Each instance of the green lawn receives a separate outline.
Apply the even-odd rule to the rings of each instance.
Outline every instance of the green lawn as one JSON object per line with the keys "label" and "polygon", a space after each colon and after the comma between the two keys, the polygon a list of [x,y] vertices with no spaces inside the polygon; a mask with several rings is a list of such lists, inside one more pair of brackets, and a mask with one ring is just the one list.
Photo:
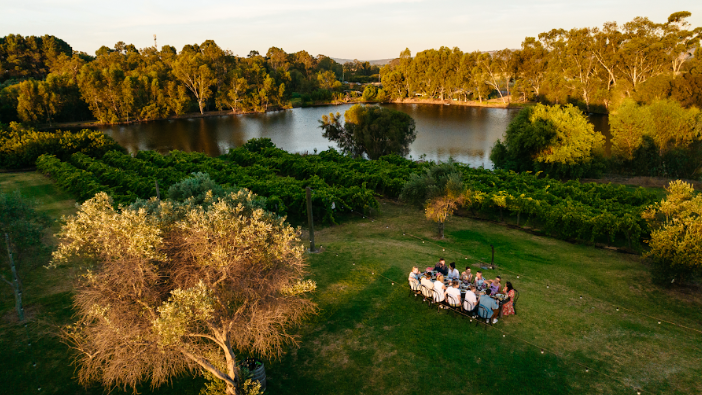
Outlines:
{"label": "green lawn", "polygon": [[[454,217],[446,226],[447,240],[434,240],[435,226],[423,219],[421,211],[384,201],[381,214],[375,221],[358,219],[316,231],[316,239],[323,252],[309,256],[311,277],[319,283],[315,298],[321,309],[319,315],[299,329],[300,348],[292,348],[281,359],[267,362],[268,394],[403,394],[574,393],[635,394],[638,387],[643,393],[702,394],[702,341],[702,312],[702,297],[689,290],[665,290],[652,285],[649,272],[638,257],[537,236],[489,223]],[[5,285],[0,302],[0,353],[0,389],[19,394],[36,394],[40,384],[44,393],[102,393],[102,388],[83,389],[74,382],[68,349],[56,339],[54,326],[69,321],[72,269],[45,270],[39,266],[25,274],[26,309],[31,312],[27,333],[16,321],[11,290]],[[427,307],[407,293],[406,278],[411,266],[427,267],[442,256],[462,269],[468,264],[490,260],[490,244],[495,245],[497,270],[486,275],[490,278],[499,273],[521,292],[517,316],[506,317],[491,328]],[[72,211],[72,202],[39,174],[0,174],[0,189],[16,188],[36,198],[52,216]],[[158,393],[197,394],[202,380],[186,378],[175,379],[173,386],[160,389]],[[694,329],[680,328],[636,313],[660,317]],[[25,345],[28,334],[32,348]],[[150,393],[148,386],[139,392]]]}

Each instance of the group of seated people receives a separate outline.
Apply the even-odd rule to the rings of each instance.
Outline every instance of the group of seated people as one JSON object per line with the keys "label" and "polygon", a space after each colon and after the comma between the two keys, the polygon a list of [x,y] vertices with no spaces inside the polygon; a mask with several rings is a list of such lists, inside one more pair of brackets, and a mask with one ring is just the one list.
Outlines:
{"label": "group of seated people", "polygon": [[[469,266],[464,272],[459,273],[453,261],[447,268],[444,258],[441,258],[434,268],[436,279],[432,282],[432,272],[428,270],[424,273],[420,273],[418,267],[414,267],[409,275],[410,288],[414,291],[421,292],[425,298],[433,298],[434,302],[447,304],[452,307],[462,307],[470,314],[476,314],[485,319],[494,323],[498,322],[498,316],[515,315],[514,304],[515,291],[510,281],[502,287],[500,275],[492,280],[484,279],[481,271],[477,271],[474,277]],[[502,305],[494,298],[501,291],[506,296],[505,301]],[[460,288],[461,284],[469,287],[465,292],[465,296],[462,297]],[[444,283],[444,279],[448,279],[448,288]]]}

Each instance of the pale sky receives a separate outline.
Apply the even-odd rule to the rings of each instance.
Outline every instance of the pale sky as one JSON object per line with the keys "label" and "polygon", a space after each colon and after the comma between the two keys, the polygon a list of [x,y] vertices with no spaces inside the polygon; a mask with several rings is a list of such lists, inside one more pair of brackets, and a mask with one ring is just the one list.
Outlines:
{"label": "pale sky", "polygon": [[332,57],[367,60],[397,57],[404,48],[409,47],[413,54],[424,49],[456,46],[465,51],[518,48],[525,37],[556,28],[593,27],[608,21],[627,22],[638,16],[645,16],[657,22],[664,22],[671,13],[684,10],[693,14],[689,20],[693,26],[702,26],[702,0],[637,1],[625,0],[556,1],[550,0],[529,1],[525,0],[460,1],[446,0],[347,0],[343,1],[291,0],[212,1],[152,0],[93,1],[79,0],[0,0],[0,37],[9,34],[35,35],[52,34],[68,42],[74,49],[92,54],[102,45],[112,46],[120,40],[140,48],[153,45],[153,34],[157,34],[159,47],[167,43],[180,50],[185,44],[200,43],[210,38],[223,48],[242,56],[255,49],[264,54],[270,46],[277,46],[289,53],[304,49],[313,55],[324,54]]}

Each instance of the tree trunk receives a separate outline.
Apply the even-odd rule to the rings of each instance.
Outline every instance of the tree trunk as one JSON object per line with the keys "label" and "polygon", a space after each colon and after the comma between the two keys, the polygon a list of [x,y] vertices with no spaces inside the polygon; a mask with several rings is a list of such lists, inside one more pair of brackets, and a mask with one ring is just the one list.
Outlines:
{"label": "tree trunk", "polygon": [[517,225],[519,228],[520,224],[520,211],[518,211],[517,214]]}
{"label": "tree trunk", "polygon": [[203,102],[200,98],[198,101],[198,103],[201,115],[202,114],[204,114],[203,109]]}
{"label": "tree trunk", "polygon": [[444,222],[439,222],[439,234],[441,239],[444,239]]}

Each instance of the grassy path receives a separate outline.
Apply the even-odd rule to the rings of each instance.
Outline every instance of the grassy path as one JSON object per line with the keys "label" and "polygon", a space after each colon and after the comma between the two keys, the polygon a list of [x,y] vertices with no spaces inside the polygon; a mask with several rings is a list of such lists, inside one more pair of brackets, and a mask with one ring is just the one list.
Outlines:
{"label": "grassy path", "polygon": [[[386,201],[377,220],[360,219],[316,232],[317,243],[323,245],[323,252],[309,256],[311,276],[319,285],[315,297],[321,308],[319,315],[299,329],[301,344],[279,360],[267,362],[269,394],[480,394],[497,393],[533,394],[576,393],[635,394],[639,387],[643,393],[702,394],[702,362],[702,334],[629,312],[624,308],[677,322],[702,331],[702,297],[685,290],[667,290],[652,286],[649,271],[637,257],[527,234],[489,223],[454,217],[447,225],[447,240],[434,241],[434,226],[423,219],[420,211]],[[69,351],[55,336],[55,326],[70,321],[72,279],[76,272],[70,268],[45,270],[39,262],[23,274],[29,323],[27,330],[16,322],[12,291],[6,286],[0,290],[0,393],[23,394],[49,393],[54,394],[103,394],[102,387],[84,389],[76,384]],[[499,274],[521,292],[517,315],[500,320],[494,329],[472,324],[466,319],[428,308],[407,294],[406,278],[411,266],[427,267],[443,256],[463,270],[467,264],[490,260],[490,244],[495,245],[497,270],[486,274],[489,279]],[[38,201],[38,207],[55,217],[73,212],[73,202],[47,179],[35,173],[0,174],[0,191],[17,189]],[[140,393],[177,394],[198,394],[202,380],[185,377],[153,392],[146,385]]]}

